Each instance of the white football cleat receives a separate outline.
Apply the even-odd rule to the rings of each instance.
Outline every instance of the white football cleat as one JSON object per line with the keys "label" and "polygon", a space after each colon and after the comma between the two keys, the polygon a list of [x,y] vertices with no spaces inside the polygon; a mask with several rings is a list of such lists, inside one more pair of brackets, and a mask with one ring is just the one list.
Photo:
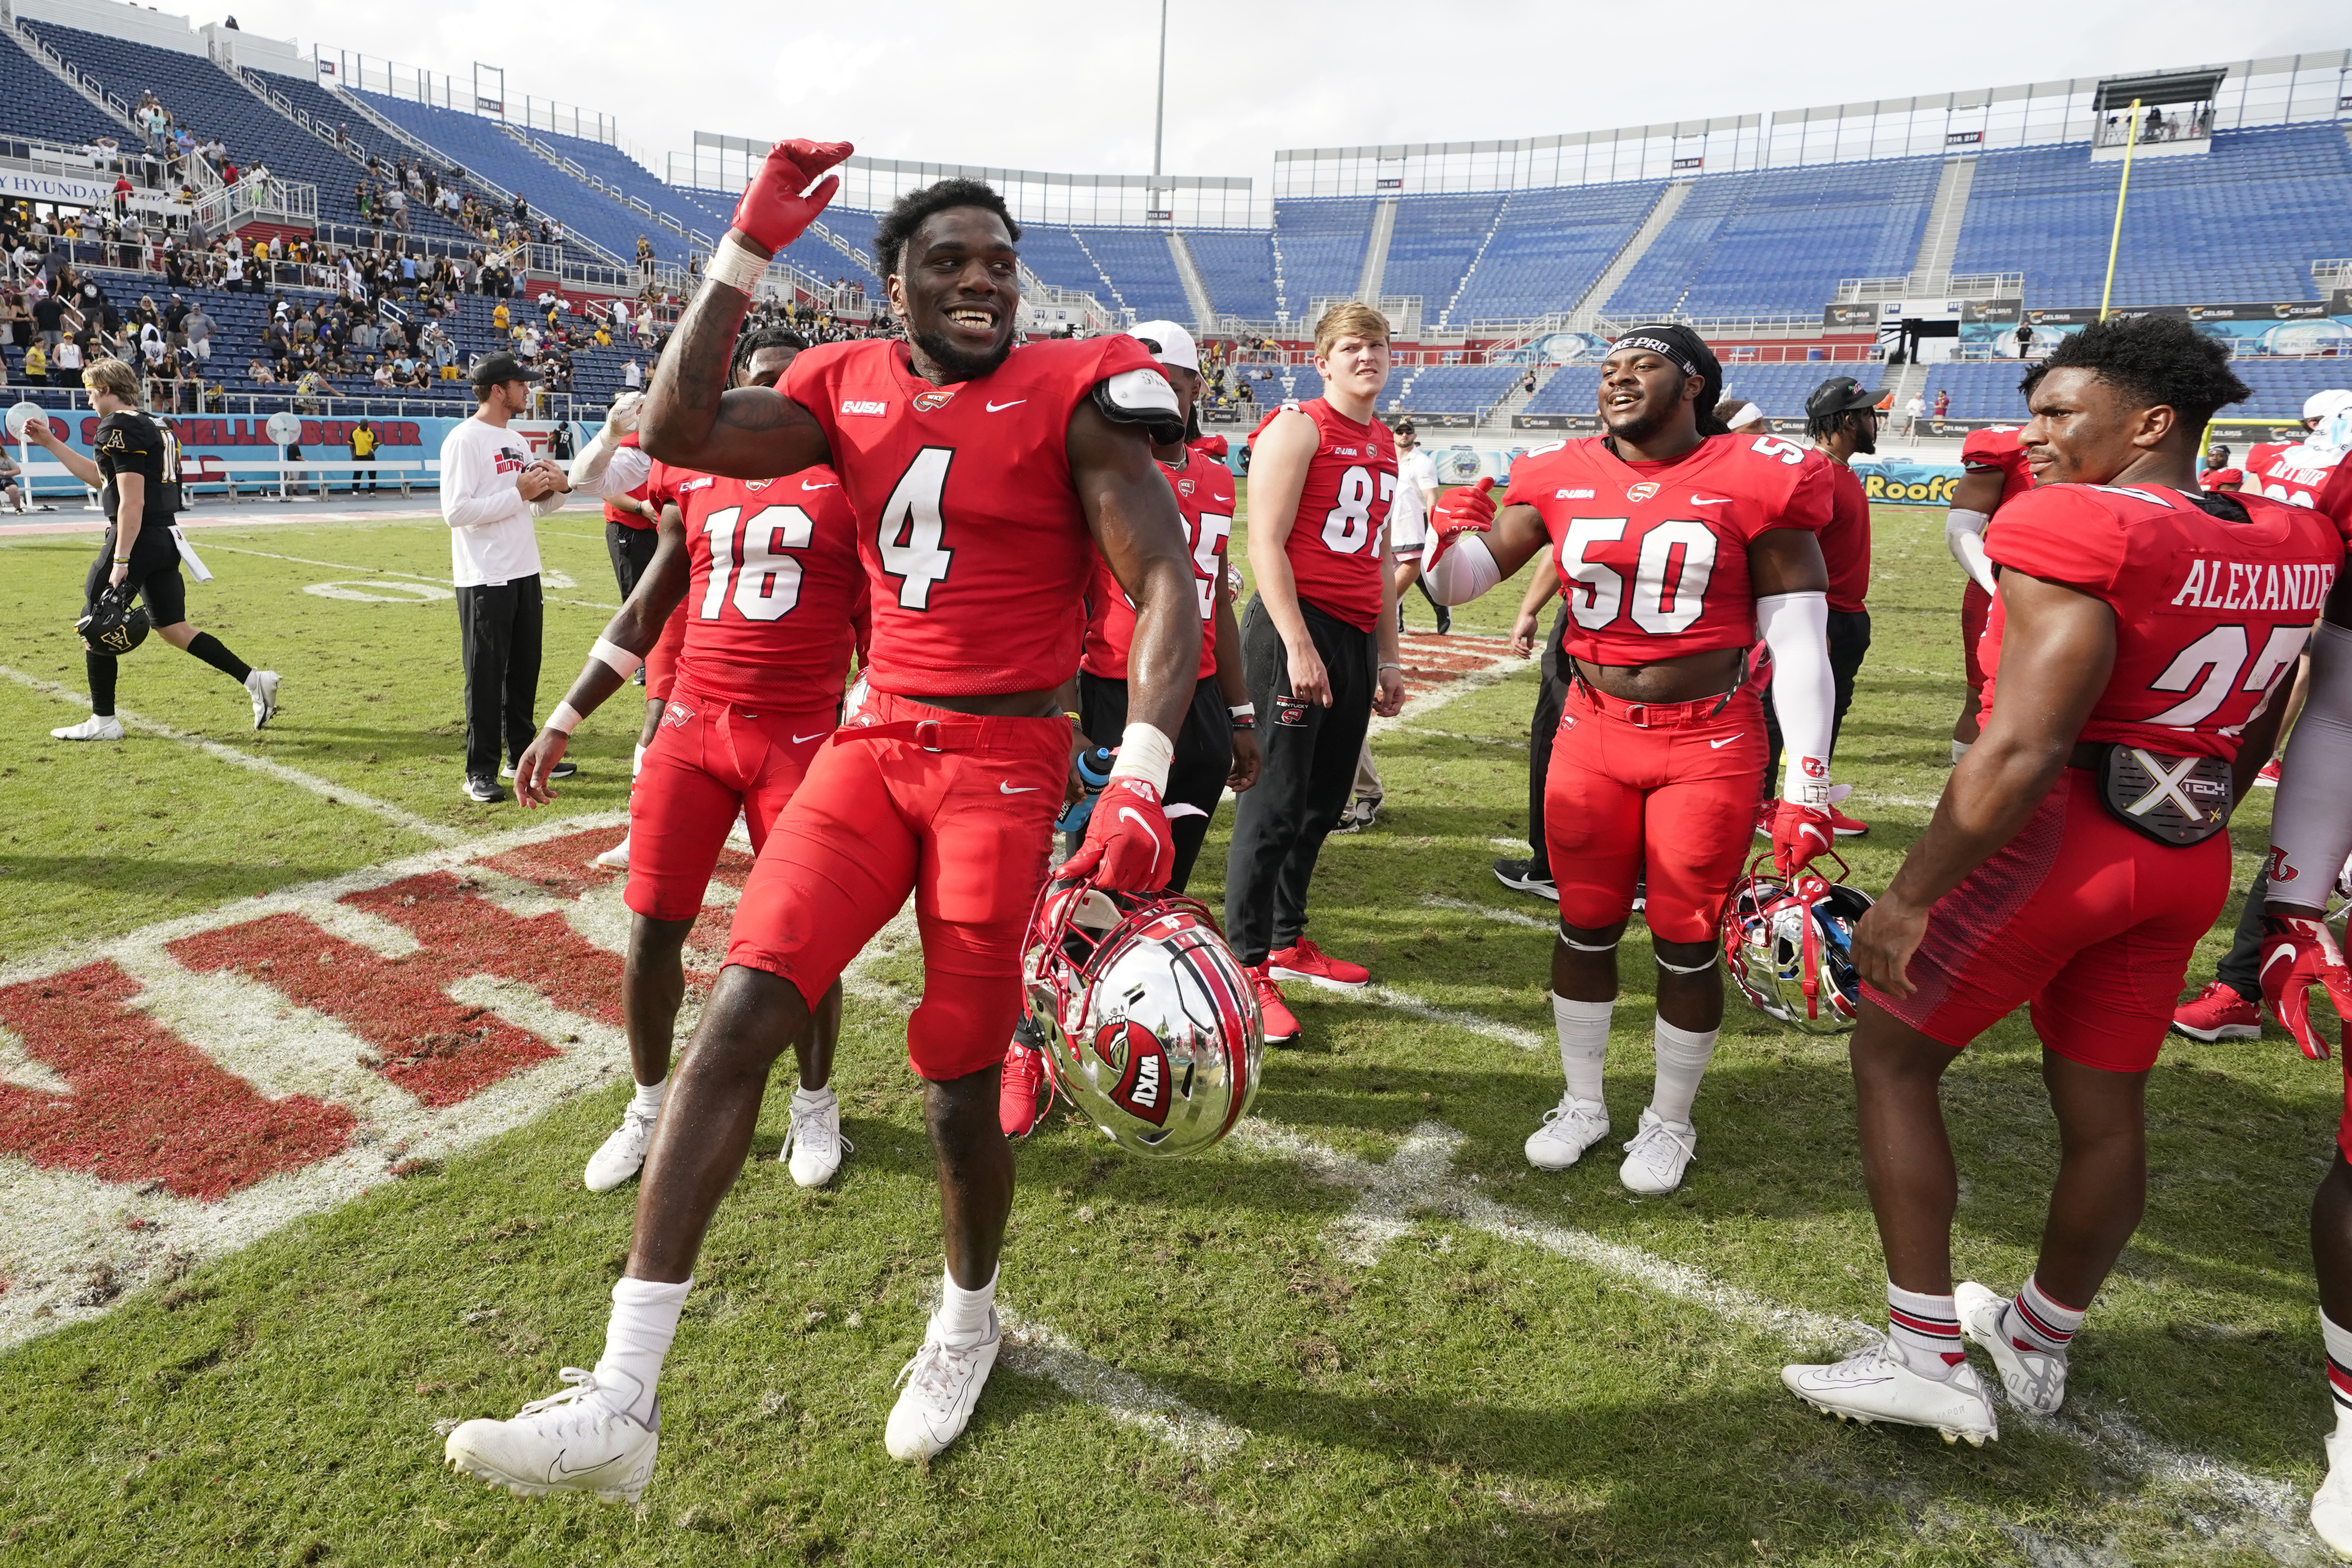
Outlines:
{"label": "white football cleat", "polygon": [[1678,1189],[1688,1164],[1695,1159],[1696,1139],[1694,1126],[1664,1121],[1653,1109],[1643,1108],[1635,1136],[1625,1144],[1626,1155],[1620,1168],[1620,1181],[1627,1190],[1642,1195],[1664,1195]]}
{"label": "white football cleat", "polygon": [[2338,1430],[2325,1439],[2329,1471],[2311,1503],[2310,1519],[2314,1531],[2330,1549],[2352,1557],[2352,1432]]}
{"label": "white football cleat", "polygon": [[1975,1281],[1961,1281],[1954,1290],[1957,1313],[1964,1338],[1989,1352],[2010,1398],[2023,1407],[2043,1415],[2054,1414],[2063,1403],[2068,1366],[2067,1358],[2019,1343],[2001,1328],[2011,1301]]}
{"label": "white football cleat", "polygon": [[643,1166],[657,1121],[643,1115],[633,1102],[625,1108],[621,1126],[602,1143],[586,1165],[583,1179],[586,1189],[596,1194],[613,1190],[637,1173]]}
{"label": "white football cleat", "polygon": [[75,742],[100,741],[120,741],[125,739],[125,731],[119,719],[113,715],[99,716],[94,713],[78,725],[51,729],[51,738]]}
{"label": "white football cleat", "polygon": [[898,1374],[904,1387],[888,1417],[884,1438],[890,1458],[913,1464],[926,1461],[950,1445],[964,1430],[1002,1346],[999,1318],[992,1306],[986,1338],[966,1345],[951,1345],[941,1339],[936,1316],[929,1323],[923,1346]]}
{"label": "white football cleat", "polygon": [[791,1104],[789,1133],[779,1159],[786,1164],[795,1184],[804,1188],[821,1187],[832,1179],[853,1145],[840,1131],[839,1101],[829,1088],[813,1092],[795,1091]]}
{"label": "white football cleat", "polygon": [[594,858],[593,863],[600,867],[625,870],[629,865],[630,837],[625,832],[623,839],[612,847],[601,853]]}
{"label": "white football cleat", "polygon": [[1559,1171],[1575,1165],[1584,1152],[1608,1134],[1611,1126],[1605,1104],[1598,1100],[1581,1100],[1570,1092],[1564,1094],[1557,1108],[1546,1112],[1542,1124],[1525,1141],[1524,1151],[1528,1163],[1538,1169]]}
{"label": "white football cleat", "polygon": [[1948,1443],[1964,1439],[1975,1447],[1998,1437],[1997,1422],[1988,1390],[1972,1368],[1964,1362],[1954,1366],[1948,1379],[1937,1379],[1911,1370],[1889,1342],[1883,1340],[1834,1363],[1784,1365],[1781,1380],[1791,1392],[1821,1412],[1865,1425],[1878,1421],[1935,1428]]}
{"label": "white football cleat", "polygon": [[254,714],[254,728],[257,731],[265,727],[275,714],[280,678],[275,671],[251,670],[243,683],[250,695]]}
{"label": "white football cleat", "polygon": [[592,1372],[565,1367],[560,1376],[572,1387],[525,1405],[515,1417],[503,1421],[479,1418],[464,1422],[447,1436],[444,1459],[453,1468],[526,1497],[566,1491],[588,1492],[607,1502],[636,1502],[652,1478],[658,1448],[658,1402],[649,1426],[593,1397],[599,1389]]}

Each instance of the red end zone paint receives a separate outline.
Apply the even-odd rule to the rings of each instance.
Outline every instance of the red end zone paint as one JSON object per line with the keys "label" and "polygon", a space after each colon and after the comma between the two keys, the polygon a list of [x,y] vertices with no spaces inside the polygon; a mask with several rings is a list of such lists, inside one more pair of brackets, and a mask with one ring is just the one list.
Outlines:
{"label": "red end zone paint", "polygon": [[218,1067],[156,1021],[129,1007],[141,985],[110,961],[72,972],[0,989],[0,1022],[22,1037],[26,1053],[72,1085],[71,1097],[0,1083],[0,1150],[46,1168],[68,1170],[122,1184],[160,1181],[175,1195],[212,1201],[264,1178],[331,1156],[343,1149],[357,1120],[349,1110],[299,1095],[273,1102]]}

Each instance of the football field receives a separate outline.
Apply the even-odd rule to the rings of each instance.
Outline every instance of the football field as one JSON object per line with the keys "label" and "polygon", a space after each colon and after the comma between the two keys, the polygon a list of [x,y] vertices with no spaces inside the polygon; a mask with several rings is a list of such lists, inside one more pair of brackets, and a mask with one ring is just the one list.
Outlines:
{"label": "football field", "polygon": [[[627,690],[574,738],[581,773],[545,813],[460,798],[462,720],[446,529],[432,516],[197,531],[217,581],[190,587],[190,618],[284,680],[278,720],[257,734],[239,690],[155,639],[123,662],[124,742],[73,746],[46,737],[86,710],[72,620],[93,535],[0,537],[0,1563],[2302,1563],[2327,1559],[2302,1521],[2330,1417],[2306,1236],[2308,1194],[2328,1162],[2341,1079],[2286,1041],[2168,1046],[2151,1079],[2148,1215],[2077,1341],[2067,1410],[2038,1419],[2004,1405],[1995,1445],[1828,1422],[1781,1389],[1781,1363],[1836,1356],[1884,1320],[1883,1274],[1857,1160],[1843,1038],[1807,1038],[1733,1000],[1698,1106],[1699,1159],[1675,1195],[1633,1199],[1614,1169],[1651,1085],[1649,944],[1629,933],[1608,1090],[1618,1135],[1569,1173],[1530,1171],[1519,1145],[1561,1089],[1548,993],[1549,907],[1496,884],[1490,861],[1524,853],[1526,726],[1538,679],[1502,643],[1523,579],[1409,646],[1412,703],[1375,734],[1388,802],[1371,832],[1330,839],[1316,886],[1314,935],[1376,975],[1356,996],[1291,987],[1303,1041],[1269,1056],[1253,1120],[1202,1159],[1148,1164],[1060,1110],[1025,1144],[1001,1282],[1009,1343],[965,1437],[923,1470],[885,1458],[881,1427],[940,1271],[936,1187],[903,1036],[921,970],[905,925],[889,927],[854,970],[835,1080],[854,1152],[833,1187],[803,1193],[778,1163],[789,1084],[772,1090],[749,1166],[714,1223],[665,1382],[660,1469],[638,1507],[515,1498],[440,1468],[446,1426],[556,1392],[558,1367],[593,1363],[629,1236],[635,1187],[590,1195],[580,1171],[624,1103],[617,883],[586,862],[619,835],[638,707]],[[1837,760],[1872,835],[1843,846],[1864,889],[1883,888],[1941,791],[1959,689],[1958,584],[1936,510],[1879,509],[1872,650]],[[1955,1249],[1963,1274],[2013,1290],[2030,1268],[2057,1139],[2021,1014],[1973,1047],[1946,1081],[1962,1185]],[[598,521],[569,511],[541,526],[551,581],[541,712],[562,694],[615,599]],[[732,856],[712,887],[682,1039],[744,868]],[[2266,840],[2270,795],[2257,791],[2236,822],[2241,886]],[[1218,906],[1230,807],[1220,814],[1192,891]],[[2225,947],[2234,899],[2190,984]]]}

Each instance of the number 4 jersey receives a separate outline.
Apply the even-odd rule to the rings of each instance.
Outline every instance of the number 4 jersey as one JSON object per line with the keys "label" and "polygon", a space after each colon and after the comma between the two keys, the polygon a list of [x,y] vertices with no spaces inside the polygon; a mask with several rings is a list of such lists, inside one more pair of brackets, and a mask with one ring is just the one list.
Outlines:
{"label": "number 4 jersey", "polygon": [[872,587],[873,627],[869,678],[877,689],[909,698],[1050,690],[1078,668],[1083,620],[1079,606],[1096,553],[1066,457],[1072,413],[1099,383],[1134,372],[1160,374],[1150,351],[1129,335],[1051,340],[1017,346],[995,371],[964,383],[937,387],[915,374],[903,341],[874,340],[822,345],[802,353],[789,368],[780,389],[824,428],[846,495],[860,521],[858,546]]}
{"label": "number 4 jersey", "polygon": [[756,710],[813,711],[832,708],[841,698],[852,650],[866,616],[866,577],[858,559],[855,515],[834,470],[820,467],[771,480],[725,479],[656,462],[644,489],[649,500],[680,508],[689,555],[690,584],[677,614],[686,626],[676,675],[678,688]]}
{"label": "number 4 jersey", "polygon": [[1570,615],[1563,648],[1574,658],[1602,665],[1632,665],[1756,642],[1756,606],[1748,575],[1748,547],[1760,533],[1781,527],[1818,533],[1832,516],[1832,479],[1826,458],[1780,437],[1709,437],[1685,457],[1666,463],[1626,463],[1613,453],[1605,438],[1583,438],[1536,448],[1515,462],[1503,504],[1534,506],[1550,535]]}
{"label": "number 4 jersey", "polygon": [[[2319,512],[2248,494],[2194,497],[2169,489],[2042,484],[2003,507],[1987,536],[1988,554],[2002,567],[2074,588],[2112,606],[2117,645],[2112,674],[2080,734],[2084,741],[2120,742],[2169,753],[2235,758],[2242,728],[2273,686],[2290,671],[2345,560],[2345,537]],[[1996,598],[1983,641],[1985,711],[1994,710],[2006,605]]]}

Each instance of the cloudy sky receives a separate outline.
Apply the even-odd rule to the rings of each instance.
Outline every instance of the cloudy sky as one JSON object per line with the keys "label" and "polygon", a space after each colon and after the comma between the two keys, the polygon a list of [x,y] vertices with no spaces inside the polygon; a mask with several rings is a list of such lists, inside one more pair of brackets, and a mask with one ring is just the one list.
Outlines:
{"label": "cloudy sky", "polygon": [[[2352,37],[2311,4],[2270,0],[2084,0],[2052,10],[1893,5],[1802,8],[1707,0],[1615,5],[1481,0],[1448,6],[1376,0],[1174,0],[1170,11],[1167,172],[1254,176],[1265,187],[1274,148],[1518,137],[2343,47]],[[227,0],[246,30],[386,58],[467,79],[474,60],[505,67],[509,100],[527,92],[616,114],[630,149],[658,163],[699,129],[763,140],[786,133],[846,139],[872,155],[1084,173],[1141,173],[1150,169],[1159,0],[1014,0],[992,7],[906,0],[875,7],[564,0],[557,5],[491,7],[472,0],[413,0],[374,8],[319,0]]]}

